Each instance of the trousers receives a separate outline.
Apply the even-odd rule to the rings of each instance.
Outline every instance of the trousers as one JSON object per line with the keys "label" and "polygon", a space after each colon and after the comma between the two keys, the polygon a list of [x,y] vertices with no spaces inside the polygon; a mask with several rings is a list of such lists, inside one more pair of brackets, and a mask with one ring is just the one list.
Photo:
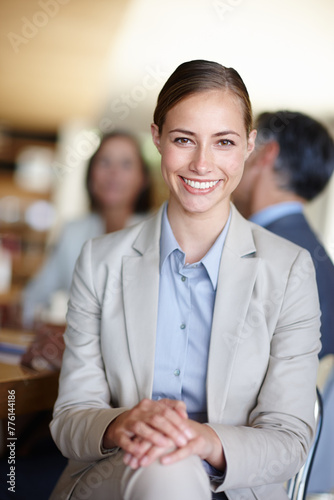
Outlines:
{"label": "trousers", "polygon": [[[49,500],[183,500],[187,499],[196,500],[212,500],[212,495],[209,478],[203,466],[200,458],[196,456],[191,456],[177,463],[168,465],[162,465],[157,461],[147,467],[142,467],[134,471],[123,463],[123,451],[121,450],[114,455],[105,458],[96,463],[79,477],[73,489],[69,491],[66,486],[66,469],[57,484]],[[217,498],[226,498],[224,494],[220,494]]]}

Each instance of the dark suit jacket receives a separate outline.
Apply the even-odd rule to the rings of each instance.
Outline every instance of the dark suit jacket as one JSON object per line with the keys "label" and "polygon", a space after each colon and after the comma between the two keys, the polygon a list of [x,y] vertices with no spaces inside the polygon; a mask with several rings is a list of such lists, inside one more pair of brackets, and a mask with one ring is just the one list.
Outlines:
{"label": "dark suit jacket", "polygon": [[265,227],[272,232],[289,240],[303,247],[309,251],[312,257],[315,266],[319,297],[322,314],[321,319],[322,348],[318,357],[322,357],[330,353],[334,355],[334,265],[323,246],[319,241],[311,228],[303,214],[292,214],[280,218]]}

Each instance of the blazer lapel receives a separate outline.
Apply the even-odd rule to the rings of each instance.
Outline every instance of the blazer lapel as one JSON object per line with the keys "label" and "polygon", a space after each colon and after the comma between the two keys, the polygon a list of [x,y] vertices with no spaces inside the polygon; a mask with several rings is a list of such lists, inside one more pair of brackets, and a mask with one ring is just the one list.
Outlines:
{"label": "blazer lapel", "polygon": [[144,223],[143,227],[132,247],[138,252],[136,256],[124,256],[122,272],[123,292],[126,329],[131,359],[135,378],[137,385],[139,400],[151,397],[152,392],[154,368],[155,344],[157,321],[159,286],[159,262],[160,254],[159,250],[162,208],[156,216]]}
{"label": "blazer lapel", "polygon": [[[229,387],[229,381],[239,343],[244,333],[244,324],[257,273],[259,260],[254,255],[256,250],[250,226],[232,206],[232,219],[224,247],[220,267],[212,328],[208,367],[207,386],[208,415],[210,421],[218,421],[222,415]],[[160,239],[162,207],[156,216],[144,223],[142,229],[133,245],[137,255],[123,257],[122,279],[127,338],[139,399],[150,398],[152,394],[154,367],[155,347],[158,307],[159,279]]]}
{"label": "blazer lapel", "polygon": [[220,267],[212,327],[207,378],[207,400],[209,421],[220,421],[224,408],[229,387],[230,379],[239,343],[245,333],[244,326],[246,315],[253,291],[258,269],[259,259],[254,256],[256,250],[250,225],[232,206],[232,216],[231,223],[224,247]]}

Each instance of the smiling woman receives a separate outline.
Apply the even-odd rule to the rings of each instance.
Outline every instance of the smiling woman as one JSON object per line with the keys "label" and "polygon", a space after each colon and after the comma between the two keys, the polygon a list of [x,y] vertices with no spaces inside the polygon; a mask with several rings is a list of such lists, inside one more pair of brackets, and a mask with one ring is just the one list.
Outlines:
{"label": "smiling woman", "polygon": [[178,67],[165,84],[159,96],[152,126],[153,140],[161,155],[162,174],[169,189],[169,199],[155,216],[135,226],[88,242],[84,247],[76,265],[67,317],[66,344],[58,397],[51,426],[52,435],[63,454],[71,459],[52,496],[52,500],[71,498],[146,500],[223,499],[288,499],[282,484],[301,467],[313,438],[319,339],[319,309],[313,264],[307,252],[243,219],[230,202],[231,195],[241,179],[245,161],[253,149],[256,131],[252,129],[251,108],[246,87],[236,71],[213,62],[199,60],[185,63]]}
{"label": "smiling woman", "polygon": [[197,251],[195,257],[189,257],[186,252],[188,262],[202,258],[209,249],[228,220],[230,196],[240,181],[246,159],[253,150],[256,131],[252,130],[248,135],[244,119],[240,99],[235,99],[232,90],[218,89],[200,91],[185,97],[167,112],[161,132],[157,124],[152,125],[153,140],[162,156],[161,168],[163,177],[170,191],[168,214],[174,234],[178,240],[178,233],[182,231],[182,240],[189,237],[189,248],[196,248],[196,244],[200,218],[196,223],[193,234],[185,236],[181,215],[190,219],[186,225],[187,231],[191,231],[191,216],[195,213],[203,215],[204,224],[203,231],[210,232],[212,237],[207,240],[207,246],[201,250],[202,256]]}

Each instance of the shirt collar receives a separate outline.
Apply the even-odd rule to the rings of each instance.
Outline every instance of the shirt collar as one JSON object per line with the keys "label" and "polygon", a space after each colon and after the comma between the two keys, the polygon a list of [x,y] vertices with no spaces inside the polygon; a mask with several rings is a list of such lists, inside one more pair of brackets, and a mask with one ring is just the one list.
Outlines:
{"label": "shirt collar", "polygon": [[264,227],[282,217],[289,215],[303,212],[303,204],[299,202],[282,202],[265,208],[253,214],[249,219],[251,221],[259,225]]}
{"label": "shirt collar", "polygon": [[[200,262],[203,264],[206,269],[212,283],[213,288],[216,289],[217,285],[220,261],[223,248],[225,242],[231,219],[231,209],[229,216],[224,228],[210,249]],[[160,274],[162,271],[166,260],[175,249],[185,255],[175,238],[170,225],[167,214],[167,208],[168,204],[166,203],[163,211],[162,218],[160,246]]]}
{"label": "shirt collar", "polygon": [[160,248],[160,273],[162,270],[165,262],[169,255],[176,249],[182,251],[179,246],[175,238],[170,225],[167,215],[167,211],[168,203],[166,203],[163,210],[162,217],[161,227]]}

